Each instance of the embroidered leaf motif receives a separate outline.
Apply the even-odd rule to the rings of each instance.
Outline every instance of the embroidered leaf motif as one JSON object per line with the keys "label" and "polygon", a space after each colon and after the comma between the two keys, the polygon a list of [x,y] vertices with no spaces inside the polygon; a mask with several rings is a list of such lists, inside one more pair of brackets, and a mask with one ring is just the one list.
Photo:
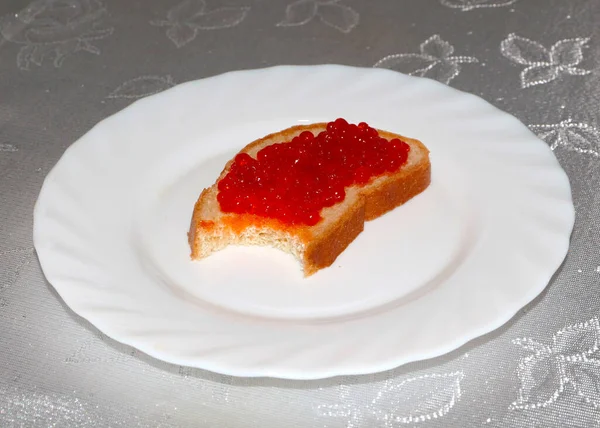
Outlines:
{"label": "embroidered leaf motif", "polygon": [[72,42],[70,43],[61,45],[55,52],[55,57],[53,62],[55,67],[57,68],[61,66],[65,59],[71,52],[75,52],[79,49],[77,47],[79,42]]}
{"label": "embroidered leaf motif", "polygon": [[570,364],[570,380],[578,395],[584,398],[586,402],[593,404],[595,408],[600,408],[600,362],[596,360],[575,362]]}
{"label": "embroidered leaf motif", "polygon": [[[461,396],[461,388],[460,383],[464,377],[461,372],[439,375],[426,375],[406,380],[396,384],[390,382],[377,395],[373,402],[374,413],[380,418],[387,416],[392,422],[407,424],[421,422],[446,415]],[[395,425],[390,422],[390,426]]]}
{"label": "embroidered leaf motif", "polygon": [[441,39],[439,35],[434,35],[421,44],[420,49],[421,53],[435,58],[442,59],[447,58],[454,53],[454,48],[451,44],[446,41]]}
{"label": "embroidered leaf motif", "polygon": [[567,327],[558,331],[553,337],[552,346],[543,346],[538,342],[531,339],[520,339],[512,342],[527,349],[536,352],[521,359],[517,370],[517,374],[521,382],[518,399],[510,406],[514,409],[533,409],[545,406],[556,402],[561,395],[565,394],[565,386],[569,384],[574,388],[569,388],[570,392],[574,391],[588,402],[597,406],[600,402],[600,361],[593,358],[598,350],[598,339],[600,335],[600,323],[596,317],[589,321]]}
{"label": "embroidered leaf motif", "polygon": [[386,68],[408,74],[431,78],[447,84],[461,72],[461,63],[474,63],[478,62],[477,58],[465,56],[451,56],[454,52],[454,47],[438,35],[434,35],[425,41],[420,45],[420,54],[409,53],[390,55],[377,62],[373,67],[380,68]]}
{"label": "embroidered leaf motif", "polygon": [[563,75],[571,75],[578,76],[589,74],[589,70],[582,69],[574,67],[583,60],[583,49],[590,38],[565,39],[555,43],[549,51],[539,43],[511,33],[501,44],[501,52],[507,58],[519,64],[528,66],[520,73],[521,86],[525,88],[536,85],[544,84],[554,80]]}
{"label": "embroidered leaf motif", "polygon": [[167,89],[175,85],[175,83],[170,75],[165,76],[141,76],[130,80],[124,83],[108,95],[108,98],[123,98],[134,99],[152,95]]}
{"label": "embroidered leaf motif", "polygon": [[194,40],[197,34],[197,29],[189,25],[186,24],[182,25],[174,25],[169,27],[166,32],[167,37],[179,48]]}
{"label": "embroidered leaf motif", "polygon": [[305,24],[312,20],[316,16],[318,5],[316,1],[312,0],[299,0],[286,6],[286,14],[284,20],[279,23],[278,26],[296,26]]}
{"label": "embroidered leaf motif", "polygon": [[557,141],[559,141],[559,144],[566,148],[580,153],[589,154],[597,157],[600,156],[599,144],[600,142],[600,133],[598,129],[593,127],[585,126],[578,127],[574,126],[563,130],[558,131]]}
{"label": "embroidered leaf motif", "polygon": [[519,0],[453,0],[441,0],[441,4],[448,7],[460,9],[463,11],[467,11],[472,10],[478,8],[490,8],[507,6],[515,3]]}
{"label": "embroidered leaf motif", "polygon": [[534,65],[541,62],[546,63],[550,63],[550,54],[546,48],[539,43],[517,35],[513,33],[508,36],[505,40],[501,42],[501,50],[503,55],[509,59],[523,65]]}
{"label": "embroidered leaf motif", "polygon": [[526,68],[522,71],[520,75],[523,89],[531,86],[545,83],[553,80],[557,78],[559,74],[559,70],[555,67],[551,65],[542,65],[538,66],[533,66]]}
{"label": "embroidered leaf motif", "polygon": [[318,7],[318,14],[322,22],[344,33],[348,33],[359,24],[359,14],[350,7],[336,3],[330,3],[328,4],[323,4]]}
{"label": "embroidered leaf motif", "polygon": [[220,29],[232,27],[236,26],[244,20],[250,8],[240,7],[225,7],[223,8],[217,9],[194,18],[190,21],[199,29],[206,30]]}
{"label": "embroidered leaf motif", "polygon": [[557,42],[551,49],[550,55],[552,63],[558,64],[569,67],[577,65],[583,60],[583,53],[582,51],[589,39],[578,38],[576,39],[568,39]]}
{"label": "embroidered leaf motif", "polygon": [[90,41],[95,40],[99,40],[109,36],[114,33],[114,29],[112,28],[107,28],[105,29],[93,29],[87,32],[83,35],[82,34],[81,40]]}
{"label": "embroidered leaf motif", "polygon": [[600,130],[585,123],[575,123],[570,118],[559,123],[553,124],[531,125],[530,127],[538,136],[546,141],[550,146],[553,151],[560,147],[583,154],[588,154],[596,157],[600,157]]}
{"label": "embroidered leaf motif", "polygon": [[99,48],[90,42],[107,37],[113,33],[114,28],[102,28],[101,25],[106,15],[106,9],[100,0],[72,0],[68,2],[39,0],[32,3],[26,8],[17,14],[4,16],[0,21],[0,33],[7,41],[22,45],[17,56],[17,66],[22,70],[28,70],[33,65],[41,66],[45,59],[51,59],[55,67],[60,67],[66,57],[77,52],[83,51],[95,54],[100,54]]}
{"label": "embroidered leaf motif", "polygon": [[330,404],[321,404],[315,407],[320,416],[327,418],[342,419],[345,424],[346,428],[355,428],[375,426],[396,427],[400,424],[413,424],[441,417],[447,414],[461,397],[461,382],[464,376],[462,372],[444,374],[429,374],[400,381],[396,379],[374,385],[377,391],[373,397],[367,400],[369,404],[363,405],[358,405],[354,395],[366,398],[362,392],[344,385],[340,386],[340,397],[338,403]]}
{"label": "embroidered leaf motif", "polygon": [[98,55],[100,54],[100,50],[95,46],[90,44],[85,41],[80,41],[77,46],[76,51],[85,51],[93,54]]}
{"label": "embroidered leaf motif", "polygon": [[374,65],[376,67],[389,69],[412,75],[423,76],[426,72],[437,64],[437,59],[422,55],[423,54],[398,54],[396,55],[391,55],[384,58]]}
{"label": "embroidered leaf motif", "polygon": [[344,33],[348,33],[358,25],[360,16],[354,9],[339,2],[339,0],[298,0],[286,6],[286,14],[284,19],[276,25],[281,27],[298,26],[306,24],[318,16],[321,22]]}
{"label": "embroidered leaf motif", "polygon": [[448,83],[456,76],[459,74],[460,68],[459,64],[454,62],[440,62],[436,67],[432,68],[430,73],[428,77],[430,77],[441,82]]}
{"label": "embroidered leaf motif", "polygon": [[[22,70],[30,70],[30,63],[33,62],[32,59],[33,56],[36,51],[36,45],[27,45],[22,47],[19,51],[17,55],[17,67]],[[40,63],[37,65],[41,65],[41,61]]]}
{"label": "embroidered leaf motif", "polygon": [[564,394],[552,404],[534,409],[530,408],[523,410],[519,409],[506,411],[503,415],[498,414],[490,423],[484,425],[480,428],[583,428],[600,427],[600,417],[598,412],[581,397],[574,393],[567,394],[568,387]]}
{"label": "embroidered leaf motif", "polygon": [[325,418],[344,419],[346,428],[357,428],[368,425],[368,415],[364,412],[370,409],[369,405],[365,406],[356,405],[356,404],[352,402],[352,389],[346,385],[340,385],[339,388],[340,392],[339,397],[340,402],[332,404],[318,404],[315,409],[319,415]]}
{"label": "embroidered leaf motif", "polygon": [[166,34],[169,39],[174,43],[178,49],[195,39],[199,30],[212,30],[228,28],[235,26],[242,22],[245,18],[250,9],[247,7],[225,7],[208,11],[206,9],[206,3],[202,0],[185,0],[168,11],[166,20],[155,20],[150,22],[151,25],[162,27],[167,27]]}
{"label": "embroidered leaf motif", "polygon": [[563,390],[564,386],[563,378],[559,361],[550,353],[544,353],[531,356],[520,361],[517,372],[521,382],[520,395],[517,401],[513,404],[513,408],[533,408],[549,404],[555,401]]}
{"label": "embroidered leaf motif", "polygon": [[568,356],[581,354],[590,355],[598,351],[598,344],[600,336],[600,326],[597,318],[587,323],[582,323],[571,326],[559,331],[554,337],[553,351],[562,355]]}

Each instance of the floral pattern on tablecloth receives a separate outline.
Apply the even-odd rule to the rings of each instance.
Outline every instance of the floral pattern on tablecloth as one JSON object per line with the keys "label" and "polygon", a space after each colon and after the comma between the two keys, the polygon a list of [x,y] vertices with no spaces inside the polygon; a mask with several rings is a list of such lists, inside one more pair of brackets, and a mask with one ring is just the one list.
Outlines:
{"label": "floral pattern on tablecloth", "polygon": [[[381,0],[375,3],[356,0],[145,0],[20,0],[0,3],[0,426],[5,427],[139,427],[221,426],[226,427],[516,427],[600,427],[600,295],[599,218],[600,140],[598,104],[598,2],[591,0],[538,2],[522,0]],[[432,79],[478,95],[515,115],[554,151],[570,177],[578,213],[571,252],[545,293],[500,329],[442,357],[403,366],[386,373],[306,382],[236,378],[160,362],[101,334],[70,310],[44,279],[32,246],[32,212],[44,175],[72,142],[98,122],[131,103],[188,81],[228,71],[280,64],[311,64],[336,63],[388,69]],[[214,100],[198,100],[209,109]]]}

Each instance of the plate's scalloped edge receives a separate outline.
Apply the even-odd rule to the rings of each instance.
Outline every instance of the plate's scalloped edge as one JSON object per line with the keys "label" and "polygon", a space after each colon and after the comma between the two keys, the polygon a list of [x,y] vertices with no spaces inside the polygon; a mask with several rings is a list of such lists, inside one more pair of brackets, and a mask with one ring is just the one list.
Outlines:
{"label": "plate's scalloped edge", "polygon": [[[59,185],[60,169],[71,159],[75,159],[88,142],[88,135],[114,123],[118,125],[123,116],[142,108],[151,108],[177,95],[178,91],[194,90],[199,81],[185,82],[161,93],[136,101],[118,113],[98,123],[85,135],[69,147],[47,176],[34,209],[33,237],[39,260],[45,275],[58,294],[76,314],[87,320],[112,339],[135,347],[150,356],[176,364],[192,366],[228,375],[250,377],[270,377],[290,379],[318,379],[346,375],[358,375],[389,370],[413,361],[434,358],[461,347],[467,343],[504,325],[542,292],[563,263],[568,252],[575,216],[569,179],[550,149],[518,119],[498,109],[475,95],[465,93],[428,79],[406,76],[392,71],[380,69],[367,69],[338,65],[320,65],[316,66],[280,66],[254,70],[234,71],[203,79],[203,84],[221,84],[226,81],[238,80],[250,75],[259,76],[270,82],[275,77],[296,82],[298,78],[315,79],[321,73],[337,73],[336,79],[341,75],[347,79],[362,75],[376,83],[380,75],[385,79],[395,79],[402,84],[416,85],[433,92],[439,91],[449,98],[460,97],[482,108],[483,114],[491,114],[513,122],[520,129],[523,141],[539,144],[540,153],[544,153],[549,161],[548,168],[553,168],[557,178],[562,176],[563,184],[560,189],[551,189],[550,193],[557,202],[566,204],[569,208],[562,219],[562,231],[559,231],[554,249],[548,256],[546,273],[518,299],[505,306],[502,315],[476,327],[468,326],[460,336],[420,351],[398,353],[371,363],[352,358],[351,348],[347,349],[346,359],[334,362],[329,360],[329,366],[305,367],[292,367],[287,364],[284,356],[266,366],[259,363],[265,360],[249,354],[242,358],[222,360],[217,352],[205,359],[200,351],[195,357],[179,357],[173,354],[173,350],[161,349],[150,345],[147,339],[128,334],[127,330],[114,325],[99,312],[82,303],[79,289],[60,280],[67,274],[68,268],[52,265],[48,252],[52,251],[43,229],[52,225],[44,215],[45,206],[61,202],[47,197],[52,191],[53,186]],[[127,311],[132,307],[122,306],[121,310]],[[266,78],[265,74],[271,74],[271,79]]]}

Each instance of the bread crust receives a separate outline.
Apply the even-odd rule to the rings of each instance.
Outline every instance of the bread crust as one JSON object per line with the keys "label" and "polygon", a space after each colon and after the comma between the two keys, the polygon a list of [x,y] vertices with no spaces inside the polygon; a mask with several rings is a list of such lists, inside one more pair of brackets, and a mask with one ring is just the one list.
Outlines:
{"label": "bread crust", "polygon": [[385,139],[390,140],[394,138],[398,138],[410,144],[412,148],[420,147],[427,155],[425,160],[412,168],[408,169],[401,168],[398,173],[384,177],[381,183],[376,186],[369,186],[364,192],[365,201],[366,207],[365,220],[369,221],[374,219],[403,204],[426,189],[429,185],[431,180],[431,165],[429,159],[429,150],[418,140],[404,137],[384,131],[378,130],[379,134]]}
{"label": "bread crust", "polygon": [[335,260],[360,233],[364,230],[365,216],[365,206],[363,198],[359,198],[357,202],[350,209],[345,211],[343,216],[324,234],[317,237],[310,242],[305,251],[304,260],[304,270],[305,276],[310,276],[319,270],[332,265]]}
{"label": "bread crust", "polygon": [[[428,150],[420,141],[378,129],[379,135],[388,140],[398,138],[408,143],[411,147],[411,153],[416,151],[422,156],[417,163],[407,167],[403,166],[398,172],[380,177],[363,187],[356,187],[358,195],[339,217],[323,230],[318,229],[323,220],[314,226],[290,226],[276,220],[249,215],[219,213],[218,219],[206,218],[206,207],[216,202],[217,183],[228,173],[234,159],[228,161],[215,183],[202,191],[194,207],[188,237],[192,259],[201,259],[217,249],[207,249],[202,238],[211,234],[226,232],[235,241],[247,227],[251,227],[259,233],[279,232],[294,238],[304,247],[300,256],[305,276],[309,276],[321,269],[331,266],[336,259],[363,230],[365,221],[373,220],[403,204],[427,188],[431,180],[431,168]],[[259,150],[268,145],[283,142],[289,142],[295,136],[307,130],[316,134],[326,128],[326,122],[307,125],[297,125],[269,135],[252,142],[240,150],[254,157]]]}

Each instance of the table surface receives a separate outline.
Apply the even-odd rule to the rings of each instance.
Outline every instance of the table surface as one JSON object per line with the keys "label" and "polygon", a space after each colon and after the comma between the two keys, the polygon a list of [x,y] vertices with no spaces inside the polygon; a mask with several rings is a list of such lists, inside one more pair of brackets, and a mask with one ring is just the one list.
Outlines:
{"label": "table surface", "polygon": [[[599,181],[600,149],[598,65],[600,58],[600,2],[593,0],[173,0],[5,0],[0,3],[0,427],[402,427],[600,427],[600,330]],[[32,210],[45,176],[67,148],[96,123],[139,99],[184,82],[231,71],[283,64],[315,64],[334,63],[367,67],[380,66],[437,80],[480,97],[517,117],[547,142],[570,177],[577,216],[569,256],[545,291],[504,326],[445,356],[372,375],[311,381],[235,378],[160,362],[107,338],[76,315],[63,303],[43,277],[32,243]]]}

